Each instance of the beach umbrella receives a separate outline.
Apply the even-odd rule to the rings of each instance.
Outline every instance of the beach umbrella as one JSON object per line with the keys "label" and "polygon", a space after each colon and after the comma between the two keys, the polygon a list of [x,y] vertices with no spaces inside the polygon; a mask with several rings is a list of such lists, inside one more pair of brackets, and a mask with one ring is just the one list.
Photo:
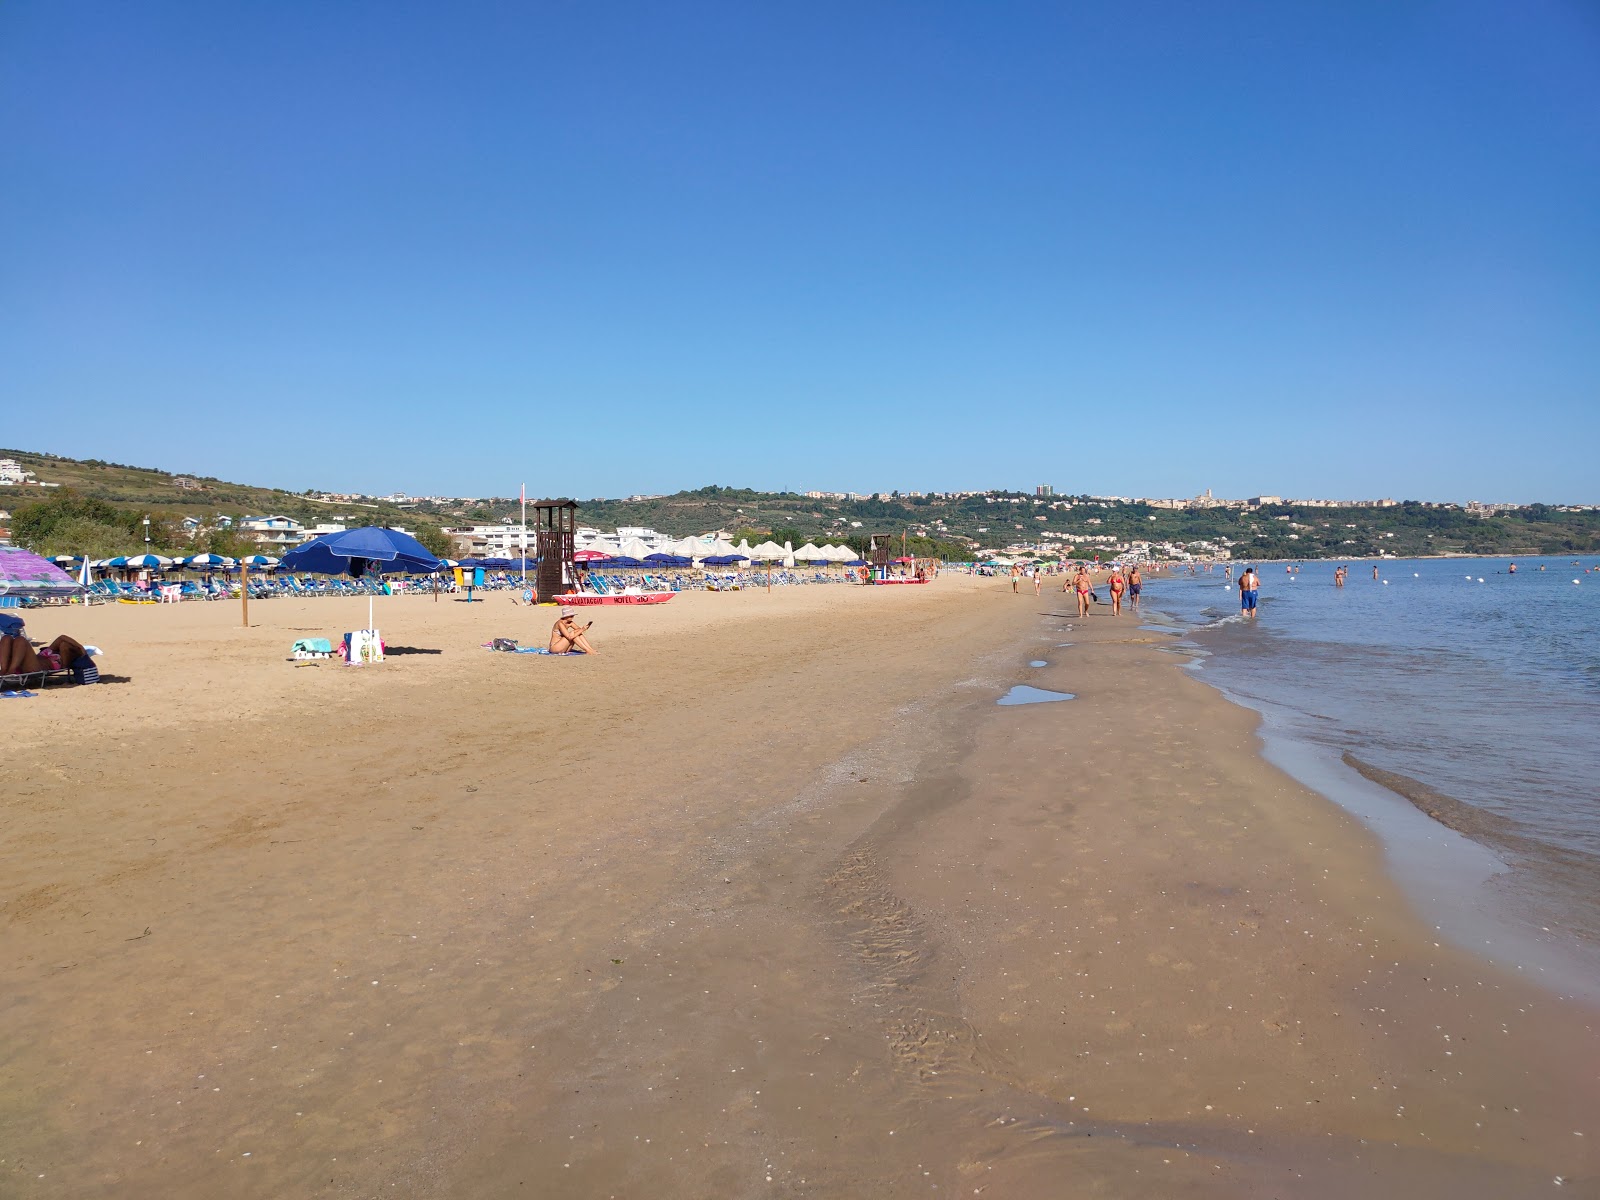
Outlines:
{"label": "beach umbrella", "polygon": [[617,556],[643,560],[655,550],[641,539],[636,537],[623,540],[618,548]]}
{"label": "beach umbrella", "polygon": [[743,540],[740,544],[740,552],[757,561],[767,562],[783,559],[786,549],[769,540],[753,548],[747,547]]}
{"label": "beach umbrella", "polygon": [[46,599],[67,597],[78,594],[84,589],[57,565],[29,551],[11,547],[0,547],[0,595]]}
{"label": "beach umbrella", "polygon": [[234,565],[234,559],[212,553],[205,553],[192,556],[181,561],[185,566],[196,569],[225,569]]}
{"label": "beach umbrella", "polygon": [[461,565],[459,561],[446,558],[440,560],[441,567],[449,569],[455,568]]}
{"label": "beach umbrella", "polygon": [[[285,570],[332,574],[348,573],[355,577],[386,573],[432,573],[440,569],[440,561],[414,538],[399,531],[381,527],[361,527],[319,537],[286,552],[281,561]],[[372,604],[369,596],[369,628],[372,628]]]}
{"label": "beach umbrella", "polygon": [[797,550],[793,551],[793,558],[798,561],[815,562],[826,560],[822,550],[812,542],[807,542]]}
{"label": "beach umbrella", "polygon": [[280,563],[289,570],[329,574],[349,574],[358,577],[368,574],[393,573],[430,573],[439,570],[440,561],[411,536],[392,529],[377,527],[363,527],[334,533],[314,539],[286,552]]}
{"label": "beach umbrella", "polygon": [[64,569],[68,566],[74,565],[80,560],[80,556],[68,555],[58,555],[49,560]]}
{"label": "beach umbrella", "polygon": [[605,560],[608,556],[606,552],[596,549],[586,549],[573,552],[573,561],[577,563],[589,563]]}
{"label": "beach umbrella", "polygon": [[81,587],[87,590],[93,582],[92,567],[90,560],[85,556],[82,560],[77,581]]}
{"label": "beach umbrella", "polygon": [[679,555],[659,552],[647,555],[644,561],[649,564],[653,564],[661,566],[685,566],[691,564],[691,558]]}
{"label": "beach umbrella", "polygon": [[785,568],[792,569],[795,565],[795,555],[792,548],[792,543],[786,540],[783,547],[783,556],[782,561]]}
{"label": "beach umbrella", "polygon": [[122,565],[131,569],[153,569],[166,567],[171,565],[174,560],[155,554],[148,553],[124,559]]}
{"label": "beach umbrella", "polygon": [[253,569],[262,569],[278,565],[279,559],[265,555],[258,554],[243,557],[238,562]]}

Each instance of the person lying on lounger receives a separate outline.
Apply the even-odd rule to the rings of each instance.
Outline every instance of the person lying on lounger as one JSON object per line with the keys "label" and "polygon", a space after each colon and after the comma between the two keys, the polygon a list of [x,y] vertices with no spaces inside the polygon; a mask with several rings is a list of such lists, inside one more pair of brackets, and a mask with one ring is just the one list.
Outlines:
{"label": "person lying on lounger", "polygon": [[596,653],[586,636],[588,629],[592,628],[592,621],[584,625],[577,624],[575,610],[563,607],[552,629],[548,647],[549,651],[554,654],[567,653],[575,650],[587,654]]}

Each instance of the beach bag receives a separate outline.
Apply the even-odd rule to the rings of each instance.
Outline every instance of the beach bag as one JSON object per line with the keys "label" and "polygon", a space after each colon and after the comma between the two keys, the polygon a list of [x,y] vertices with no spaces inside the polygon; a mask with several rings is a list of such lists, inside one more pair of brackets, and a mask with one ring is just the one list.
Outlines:
{"label": "beach bag", "polygon": [[377,630],[359,630],[344,634],[343,655],[346,662],[353,665],[381,662],[384,658],[384,645]]}
{"label": "beach bag", "polygon": [[517,641],[513,639],[503,638],[494,638],[491,644],[491,648],[495,651],[500,651],[515,652],[519,649]]}
{"label": "beach bag", "polygon": [[85,653],[75,660],[70,670],[74,683],[80,685],[95,684],[99,682],[99,673],[93,658]]}

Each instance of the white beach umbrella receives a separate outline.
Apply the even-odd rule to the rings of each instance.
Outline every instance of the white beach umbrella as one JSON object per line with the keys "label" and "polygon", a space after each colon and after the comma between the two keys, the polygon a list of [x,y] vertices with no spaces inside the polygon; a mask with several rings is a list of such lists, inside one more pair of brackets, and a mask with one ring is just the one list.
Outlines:
{"label": "white beach umbrella", "polygon": [[795,556],[791,542],[786,540],[783,547],[783,557],[782,561],[785,568],[792,569],[795,565]]}
{"label": "white beach umbrella", "polygon": [[714,552],[710,548],[710,543],[698,537],[689,536],[683,539],[669,551],[680,556],[698,560]]}
{"label": "white beach umbrella", "polygon": [[619,548],[619,556],[642,560],[656,552],[643,540],[635,537],[626,539],[621,542]]}
{"label": "white beach umbrella", "polygon": [[825,560],[825,556],[820,547],[809,541],[793,553],[793,560],[805,562]]}

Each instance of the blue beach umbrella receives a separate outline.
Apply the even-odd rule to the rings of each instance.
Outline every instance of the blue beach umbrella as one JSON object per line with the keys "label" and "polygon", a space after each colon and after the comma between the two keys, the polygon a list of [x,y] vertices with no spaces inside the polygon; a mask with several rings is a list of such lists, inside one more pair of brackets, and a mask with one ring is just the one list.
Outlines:
{"label": "blue beach umbrella", "polygon": [[212,553],[205,553],[192,556],[182,561],[185,566],[197,569],[215,569],[233,566],[233,559]]}
{"label": "blue beach umbrella", "polygon": [[281,565],[287,570],[331,574],[350,574],[357,577],[369,574],[394,573],[431,573],[440,569],[441,562],[415,539],[395,530],[379,527],[364,527],[330,534],[313,540],[286,552]]}
{"label": "blue beach umbrella", "polygon": [[171,565],[172,560],[159,555],[148,553],[123,559],[119,565],[132,569],[158,569]]}
{"label": "blue beach umbrella", "polygon": [[279,560],[270,556],[257,554],[243,557],[238,562],[252,569],[260,570],[278,565]]}

